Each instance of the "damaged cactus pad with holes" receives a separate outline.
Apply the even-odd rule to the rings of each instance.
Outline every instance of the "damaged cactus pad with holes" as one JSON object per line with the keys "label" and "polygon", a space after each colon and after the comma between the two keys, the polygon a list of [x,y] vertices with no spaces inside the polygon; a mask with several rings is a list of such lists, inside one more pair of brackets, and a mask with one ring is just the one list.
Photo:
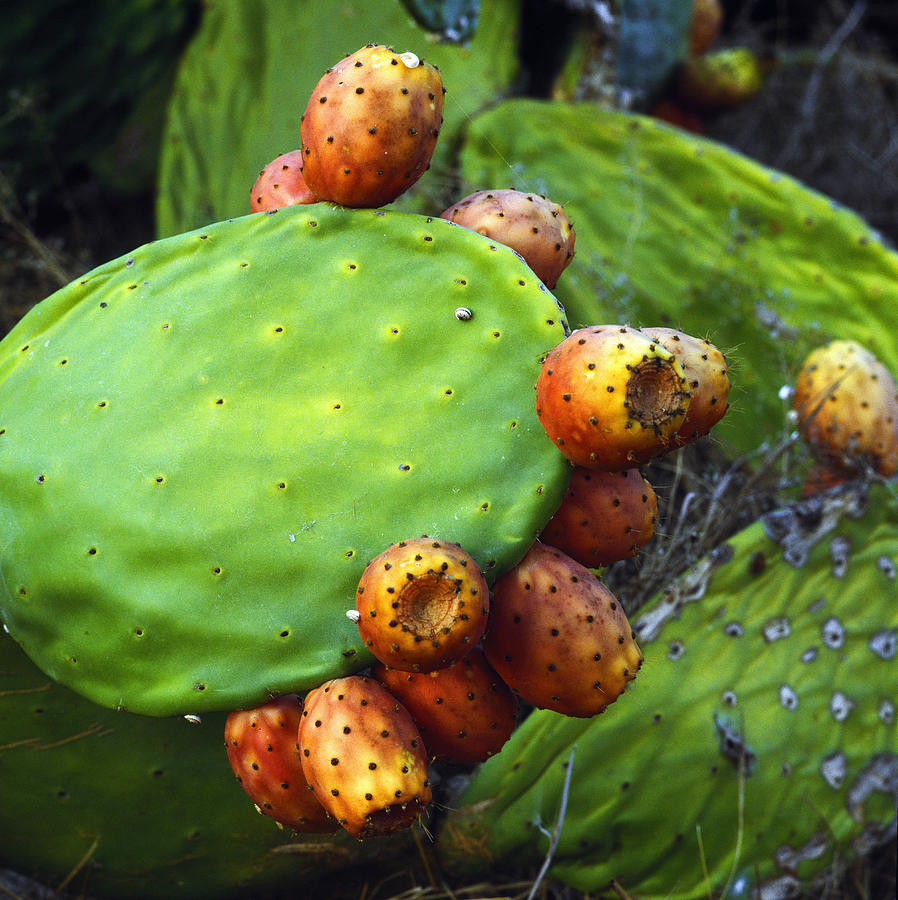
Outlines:
{"label": "damaged cactus pad with holes", "polygon": [[544,434],[534,412],[533,387],[542,355],[563,338],[566,326],[558,303],[512,250],[443,220],[394,211],[352,210],[320,204],[243,217],[150,244],[94,270],[35,307],[0,344],[0,526],[3,532],[0,613],[13,637],[48,675],[100,704],[157,716],[258,705],[273,692],[301,691],[371,663],[355,624],[345,616],[366,563],[394,541],[424,534],[462,544],[491,581],[521,558],[561,500],[569,467]]}
{"label": "damaged cactus pad with holes", "polygon": [[582,891],[611,893],[612,880],[629,896],[644,898],[792,897],[826,871],[894,836],[898,780],[898,727],[896,721],[898,506],[888,486],[872,486],[867,497],[853,488],[811,499],[748,527],[687,571],[632,620],[646,660],[639,678],[612,710],[592,720],[565,719],[545,710],[530,715],[499,754],[483,765],[445,820],[437,841],[445,866],[468,874],[525,859],[543,859],[554,829],[561,829],[550,872],[556,878]]}

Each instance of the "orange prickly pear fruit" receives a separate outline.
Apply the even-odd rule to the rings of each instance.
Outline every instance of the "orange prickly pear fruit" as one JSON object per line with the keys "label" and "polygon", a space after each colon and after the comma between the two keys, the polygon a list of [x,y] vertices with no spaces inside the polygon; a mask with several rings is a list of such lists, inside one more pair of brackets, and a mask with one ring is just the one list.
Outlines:
{"label": "orange prickly pear fruit", "polygon": [[675,446],[681,446],[694,441],[708,433],[714,425],[722,419],[728,408],[728,396],[731,387],[726,359],[722,352],[708,340],[695,337],[673,328],[652,327],[640,329],[649,337],[661,343],[676,356],[683,369],[691,396],[685,420],[678,430],[674,440]]}
{"label": "orange prickly pear fruit", "polygon": [[476,561],[457,544],[424,537],[397,542],[372,560],[361,577],[356,594],[359,632],[366,645],[379,660],[392,667],[407,671],[426,672],[447,666],[465,654],[479,642],[485,628],[489,607],[489,590]]}
{"label": "orange prickly pear fruit", "polygon": [[280,824],[299,832],[328,832],[337,830],[338,824],[321,805],[310,788],[302,769],[297,734],[301,716],[302,705],[297,695],[285,695],[253,709],[233,711],[227,716],[224,733],[228,759],[238,781],[261,813],[270,817]]}
{"label": "orange prickly pear fruit", "polygon": [[689,56],[698,56],[706,52],[712,45],[720,33],[723,23],[724,13],[721,0],[693,0],[692,16],[689,34]]}
{"label": "orange prickly pear fruit", "polygon": [[549,289],[553,289],[563,271],[571,261],[574,255],[575,233],[568,217],[561,206],[539,194],[511,189],[477,191],[460,200],[441,213],[442,217],[508,246],[517,252]]}
{"label": "orange prickly pear fruit", "polygon": [[251,190],[251,212],[268,212],[285,206],[315,203],[319,201],[305,183],[302,172],[302,154],[300,149],[280,155],[266,165],[260,172]]}
{"label": "orange prickly pear fruit", "polygon": [[512,692],[486,660],[482,650],[476,646],[466,655],[449,666],[429,673],[410,673],[378,664],[372,669],[373,676],[383,683],[403,704],[412,716],[432,757],[448,763],[469,764],[481,762],[498,752],[511,735],[516,723],[517,702]]}
{"label": "orange prickly pear fruit", "polygon": [[410,825],[420,817],[433,797],[427,774],[427,755],[423,740],[409,713],[383,685],[371,678],[354,675],[328,681],[306,695],[298,732],[303,771],[316,796],[336,821],[352,835],[361,839],[390,834]]}
{"label": "orange prickly pear fruit", "polygon": [[615,596],[591,571],[558,550],[537,541],[522,561],[494,584],[492,614],[482,646],[487,659],[516,695],[537,707],[550,709],[568,716],[592,717],[616,700],[637,674],[643,659],[622,606]]}
{"label": "orange prickly pear fruit", "polygon": [[671,351],[639,330],[621,325],[601,325],[578,329],[550,351],[543,362],[536,386],[537,415],[548,435],[566,458],[577,466],[614,471],[637,467],[674,447],[676,434],[685,421],[690,394],[682,366]]}
{"label": "orange prickly pear fruit", "polygon": [[347,207],[378,207],[391,202],[415,183],[429,167],[441,127],[444,90],[439,70],[411,53],[397,53],[390,47],[370,43],[328,70],[313,90],[301,122],[303,176],[315,196]]}
{"label": "orange prickly pear fruit", "polygon": [[567,491],[560,506],[539,536],[543,542],[563,551],[584,566],[595,568],[633,557],[653,535],[658,512],[657,497],[653,488],[637,468],[616,472],[607,472],[574,466]]}
{"label": "orange prickly pear fruit", "polygon": [[882,476],[891,477],[898,469],[898,386],[893,375],[874,354],[855,341],[835,340],[812,351],[805,359],[797,375],[793,399],[799,430],[820,458],[830,467],[856,473],[859,468],[870,467]]}

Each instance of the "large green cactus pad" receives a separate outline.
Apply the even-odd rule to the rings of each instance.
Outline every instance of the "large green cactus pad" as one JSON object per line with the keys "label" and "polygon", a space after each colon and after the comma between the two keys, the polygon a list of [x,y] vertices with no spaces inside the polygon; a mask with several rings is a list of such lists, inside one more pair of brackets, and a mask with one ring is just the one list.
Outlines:
{"label": "large green cactus pad", "polygon": [[701,562],[641,613],[634,624],[645,652],[645,664],[631,691],[595,720],[565,719],[548,711],[531,714],[498,756],[484,765],[449,816],[438,841],[447,863],[469,870],[545,853],[559,814],[568,776],[568,803],[551,873],[583,891],[599,891],[615,881],[633,897],[694,899],[716,895],[729,885],[731,897],[756,897],[759,882],[768,896],[788,896],[822,869],[870,846],[894,825],[898,787],[898,731],[895,724],[898,536],[898,504],[893,493],[880,487],[870,493],[868,511],[852,492],[782,513],[766,525],[782,544],[768,537],[761,522],[749,527]]}
{"label": "large green cactus pad", "polygon": [[433,196],[439,196],[450,178],[449,165],[460,134],[472,114],[509,88],[517,74],[516,35],[520,13],[517,0],[484,0],[475,33],[465,45],[441,43],[413,20],[402,0],[380,0],[376,4],[359,0],[304,0],[206,0],[200,28],[185,52],[168,111],[168,122],[163,138],[157,206],[157,234],[170,235],[249,211],[249,191],[260,169],[277,155],[300,147],[300,119],[314,87],[327,68],[371,41],[389,44],[399,52],[411,51],[439,67],[447,93],[443,109],[444,121],[430,172],[395,204],[398,209],[434,212]]}
{"label": "large green cactus pad", "polygon": [[180,719],[158,719],[103,709],[48,679],[7,635],[0,633],[0,782],[3,786],[0,808],[0,864],[56,887],[70,876],[72,896],[81,896],[85,884],[89,896],[197,900],[255,896],[278,885],[306,884],[336,872],[402,851],[404,840],[361,844],[347,834],[298,836],[277,829],[272,819],[258,815],[231,773],[223,744],[224,714],[206,714],[197,726]]}
{"label": "large green cactus pad", "polygon": [[577,231],[576,257],[555,288],[573,326],[623,320],[635,326],[670,325],[709,338],[728,354],[732,367],[731,409],[715,432],[742,453],[756,449],[760,440],[778,436],[782,429],[782,402],[777,395],[811,347],[837,337],[855,339],[871,349],[893,371],[898,371],[898,255],[884,246],[863,221],[828,198],[717,143],[678,131],[650,118],[603,110],[593,105],[510,100],[474,118],[461,155],[463,190],[508,186],[539,191],[564,205]]}
{"label": "large green cactus pad", "polygon": [[321,204],[244,217],[142,247],[95,270],[38,305],[4,340],[0,354],[0,522],[3,582],[0,611],[14,637],[49,675],[101,704],[159,716],[252,705],[272,691],[302,690],[371,661],[346,613],[366,562],[394,541],[423,534],[461,543],[491,579],[518,561],[560,501],[569,467],[545,435],[535,415],[533,389],[541,354],[563,338],[565,325],[557,302],[513,251],[443,220],[397,212],[352,211]]}

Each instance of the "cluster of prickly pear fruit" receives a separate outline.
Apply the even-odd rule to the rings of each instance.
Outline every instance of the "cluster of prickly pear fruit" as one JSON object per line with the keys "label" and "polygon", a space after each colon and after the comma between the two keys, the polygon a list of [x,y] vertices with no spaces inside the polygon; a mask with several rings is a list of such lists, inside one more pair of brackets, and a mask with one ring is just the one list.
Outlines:
{"label": "cluster of prickly pear fruit", "polygon": [[288,205],[329,201],[348,207],[378,207],[390,203],[412,186],[428,170],[442,125],[443,85],[439,70],[411,52],[397,53],[390,47],[371,43],[351,54],[326,71],[313,90],[301,119],[301,148],[281,155],[264,167],[251,192],[251,211],[269,211]]}
{"label": "cluster of prickly pear fruit", "polygon": [[637,329],[622,325],[604,325],[578,329],[546,355],[537,384],[537,413],[550,438],[573,464],[607,472],[636,467],[704,435],[725,415],[730,384],[724,355],[707,340],[703,341],[674,329]]}

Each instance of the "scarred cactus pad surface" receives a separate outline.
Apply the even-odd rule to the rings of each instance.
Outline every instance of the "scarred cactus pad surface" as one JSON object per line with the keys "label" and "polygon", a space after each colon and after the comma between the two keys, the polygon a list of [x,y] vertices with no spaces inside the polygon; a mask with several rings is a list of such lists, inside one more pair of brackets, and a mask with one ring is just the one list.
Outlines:
{"label": "scarred cactus pad surface", "polygon": [[421,534],[457,542],[472,554],[490,581],[519,560],[559,503],[568,467],[544,433],[534,412],[533,389],[541,355],[562,339],[566,327],[555,299],[511,250],[441,219],[396,212],[354,211],[317,204],[244,217],[147,245],[94,270],[39,305],[5,338],[0,353],[0,522],[3,538],[0,613],[14,636],[49,675],[103,705],[159,715],[256,705],[272,692],[301,691],[371,662],[355,626],[345,615],[367,562],[394,541]]}
{"label": "scarred cactus pad surface", "polygon": [[612,879],[629,895],[642,898],[793,897],[826,867],[837,865],[894,834],[898,773],[898,727],[896,723],[896,585],[898,505],[887,487],[875,486],[867,497],[851,488],[778,511],[736,535],[677,580],[632,620],[646,659],[633,688],[602,715],[590,720],[565,719],[546,710],[532,713],[498,755],[484,765],[448,815],[438,842],[445,865],[471,872],[514,859],[543,859],[552,829],[562,828],[550,874],[582,891],[611,893]]}

